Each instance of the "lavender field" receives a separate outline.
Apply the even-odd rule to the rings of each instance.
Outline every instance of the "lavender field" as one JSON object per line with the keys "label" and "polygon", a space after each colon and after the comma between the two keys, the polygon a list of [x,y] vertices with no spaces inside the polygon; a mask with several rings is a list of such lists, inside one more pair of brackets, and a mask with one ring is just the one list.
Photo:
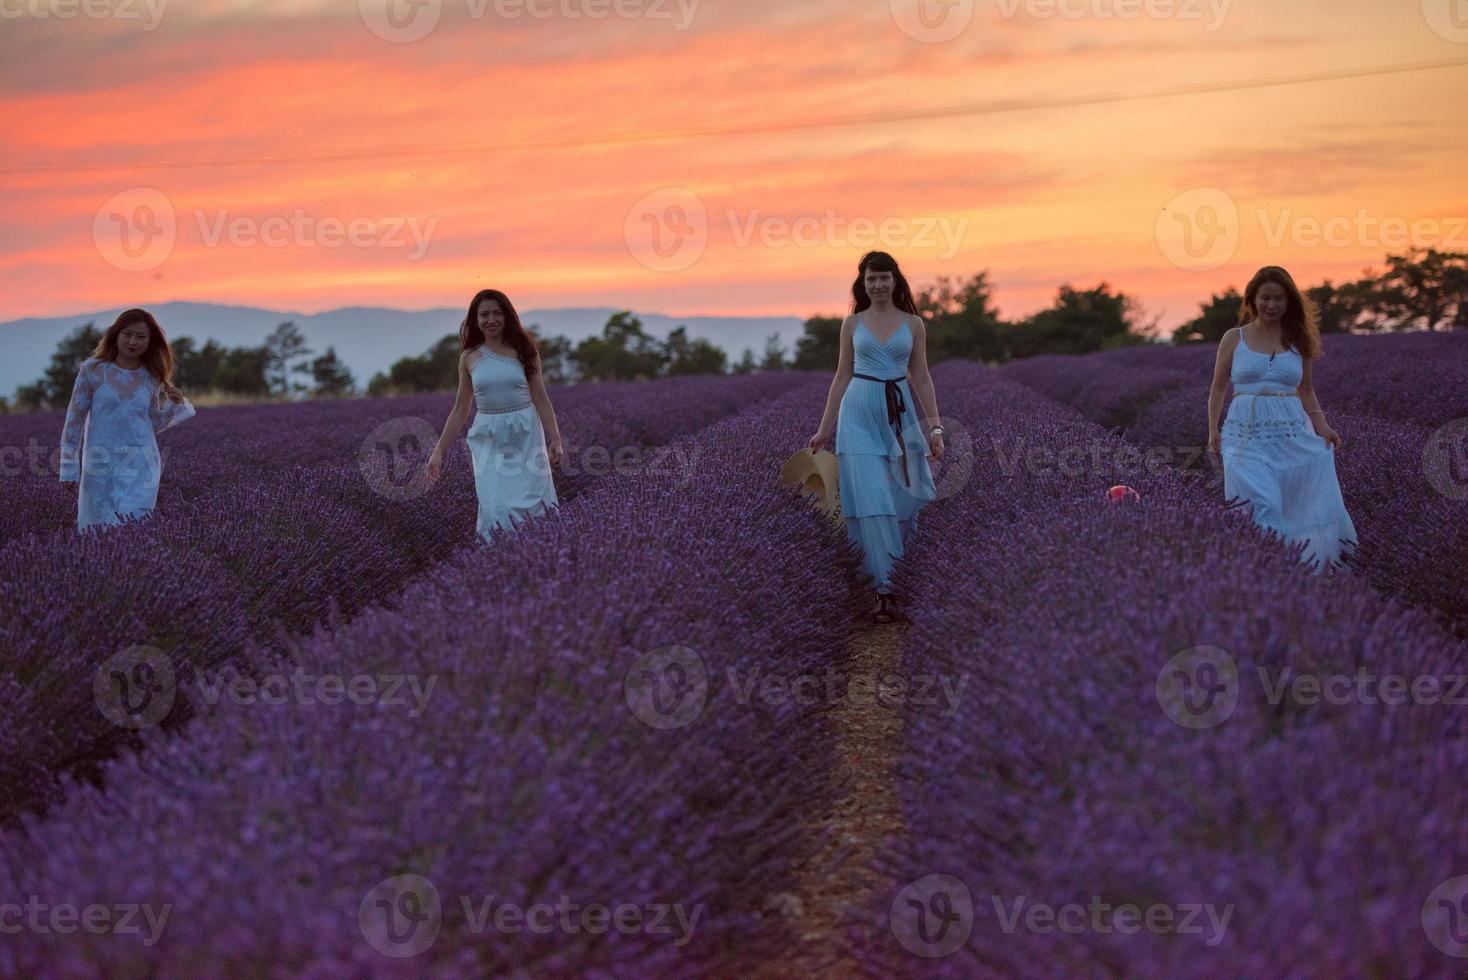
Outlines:
{"label": "lavender field", "polygon": [[[474,539],[475,494],[462,439],[432,490],[414,476],[451,404],[448,395],[209,410],[160,438],[166,465],[155,515],[79,536],[53,467],[59,415],[0,418],[7,505],[0,514],[0,678],[9,708],[0,746],[0,974],[8,976],[289,976],[1454,977],[1468,961],[1468,461],[1468,335],[1329,337],[1315,378],[1323,406],[1345,441],[1337,467],[1362,546],[1344,574],[1304,575],[1290,550],[1229,507],[1202,447],[1213,347],[1145,347],[992,366],[946,361],[933,374],[950,441],[916,540],[894,572],[912,624],[873,629],[859,554],[832,523],[774,476],[815,429],[831,376],[798,372],[552,388],[569,458],[556,480],[561,506],[514,532]],[[1112,484],[1135,487],[1138,503],[1108,505]]]}

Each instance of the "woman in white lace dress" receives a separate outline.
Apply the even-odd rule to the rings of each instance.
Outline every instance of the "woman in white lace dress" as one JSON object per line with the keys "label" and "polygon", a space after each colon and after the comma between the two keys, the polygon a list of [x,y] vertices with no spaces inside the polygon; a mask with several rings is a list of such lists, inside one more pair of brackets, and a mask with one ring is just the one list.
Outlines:
{"label": "woman in white lace dress", "polygon": [[61,438],[60,481],[78,495],[77,529],[120,523],[124,518],[149,514],[155,505],[163,466],[155,435],[194,416],[195,409],[172,382],[174,358],[165,335],[151,314],[139,308],[122,312],[78,370]]}

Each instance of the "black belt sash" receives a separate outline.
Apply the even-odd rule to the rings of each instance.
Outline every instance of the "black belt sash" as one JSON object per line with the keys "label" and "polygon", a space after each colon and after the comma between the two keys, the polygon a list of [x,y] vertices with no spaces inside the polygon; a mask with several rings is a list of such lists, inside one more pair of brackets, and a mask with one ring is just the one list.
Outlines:
{"label": "black belt sash", "polygon": [[899,382],[906,380],[905,376],[894,379],[885,379],[854,372],[853,377],[884,383],[888,419],[893,428],[902,453],[904,485],[910,487],[907,452],[902,432],[901,417],[905,407],[905,403]]}

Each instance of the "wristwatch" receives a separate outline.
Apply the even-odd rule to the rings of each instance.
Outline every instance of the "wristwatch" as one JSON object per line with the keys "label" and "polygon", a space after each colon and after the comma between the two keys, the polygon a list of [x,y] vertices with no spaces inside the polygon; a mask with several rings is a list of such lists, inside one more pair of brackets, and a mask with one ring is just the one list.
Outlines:
{"label": "wristwatch", "polygon": [[929,431],[929,435],[935,434],[943,434],[944,431],[941,425],[936,425],[931,427]]}

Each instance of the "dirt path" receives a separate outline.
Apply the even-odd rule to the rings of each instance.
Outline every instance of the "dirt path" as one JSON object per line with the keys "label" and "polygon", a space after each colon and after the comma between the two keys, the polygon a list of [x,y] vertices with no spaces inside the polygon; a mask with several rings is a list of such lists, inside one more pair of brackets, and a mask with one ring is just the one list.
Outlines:
{"label": "dirt path", "polygon": [[[770,897],[770,911],[790,917],[803,942],[786,957],[763,965],[757,977],[848,978],[861,975],[855,962],[843,954],[843,937],[850,924],[846,909],[866,910],[871,901],[876,878],[866,869],[884,838],[901,832],[901,817],[894,789],[894,769],[900,746],[901,722],[899,708],[875,698],[844,698],[833,707],[829,722],[835,726],[839,756],[837,778],[847,790],[837,802],[829,820],[806,828],[810,837],[823,843],[810,864],[793,868],[793,891]],[[874,680],[897,673],[899,650],[906,624],[862,625],[849,635],[852,654],[845,676]]]}

